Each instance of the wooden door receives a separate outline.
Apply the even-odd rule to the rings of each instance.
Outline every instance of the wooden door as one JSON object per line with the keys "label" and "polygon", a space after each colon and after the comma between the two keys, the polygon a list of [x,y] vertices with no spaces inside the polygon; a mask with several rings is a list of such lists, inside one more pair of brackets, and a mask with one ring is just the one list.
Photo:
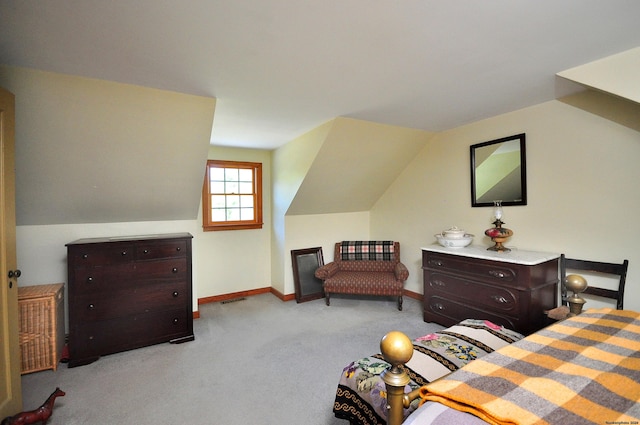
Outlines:
{"label": "wooden door", "polygon": [[14,139],[15,118],[14,95],[0,87],[0,420],[5,417],[13,415],[22,410],[22,402],[20,368],[20,353],[18,333],[19,326],[18,319],[18,291],[17,278],[19,274],[16,257],[15,200]]}

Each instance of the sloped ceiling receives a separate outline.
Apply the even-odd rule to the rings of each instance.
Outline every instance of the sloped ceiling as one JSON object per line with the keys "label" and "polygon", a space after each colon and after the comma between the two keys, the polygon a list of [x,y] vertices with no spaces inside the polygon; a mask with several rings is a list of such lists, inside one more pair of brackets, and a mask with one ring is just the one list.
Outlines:
{"label": "sloped ceiling", "polygon": [[555,99],[555,73],[640,46],[640,1],[628,0],[501,0],[481,1],[459,0],[347,0],[304,1],[294,0],[213,1],[209,0],[82,0],[0,0],[0,62],[7,65],[57,72],[217,98],[212,144],[267,149],[274,149],[325,122],[340,116],[434,132]]}
{"label": "sloped ceiling", "polygon": [[425,145],[433,134],[423,131],[345,118],[336,118],[328,134],[287,211],[287,215],[320,214],[327,213],[369,211],[380,197],[408,164]]}
{"label": "sloped ceiling", "polygon": [[640,104],[640,47],[633,49],[586,64],[560,72],[556,75],[582,85],[615,95]]}
{"label": "sloped ceiling", "polygon": [[98,80],[74,77],[59,74],[0,66],[0,83],[16,94],[16,217],[18,225],[39,225],[196,219],[198,211],[215,105],[215,99]]}

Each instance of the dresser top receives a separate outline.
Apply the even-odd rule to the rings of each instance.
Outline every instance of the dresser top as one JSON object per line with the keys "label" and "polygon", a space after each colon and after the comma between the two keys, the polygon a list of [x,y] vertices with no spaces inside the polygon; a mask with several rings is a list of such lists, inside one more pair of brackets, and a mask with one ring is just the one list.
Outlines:
{"label": "dresser top", "polygon": [[186,232],[184,233],[159,234],[143,235],[123,236],[113,237],[108,237],[90,238],[80,239],[66,244],[67,246],[72,245],[78,244],[99,243],[116,242],[135,241],[144,241],[165,239],[186,238],[192,238],[193,236],[189,233]]}
{"label": "dresser top", "polygon": [[559,258],[561,254],[542,252],[528,251],[513,249],[509,252],[502,252],[490,251],[484,246],[476,246],[472,245],[462,248],[455,248],[445,247],[436,244],[421,248],[421,250],[426,251],[455,255],[482,259],[527,265],[536,265],[554,259]]}

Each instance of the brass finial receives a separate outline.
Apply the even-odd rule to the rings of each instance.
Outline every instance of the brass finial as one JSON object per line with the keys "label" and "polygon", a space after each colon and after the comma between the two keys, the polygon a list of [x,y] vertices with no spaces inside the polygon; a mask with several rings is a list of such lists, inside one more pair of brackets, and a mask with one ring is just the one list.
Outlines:
{"label": "brass finial", "polygon": [[586,290],[587,286],[587,282],[585,278],[579,275],[575,274],[571,274],[566,276],[565,281],[565,285],[567,289],[573,292],[573,295],[568,298],[567,301],[569,305],[570,311],[570,315],[577,315],[581,313],[583,306],[587,301],[582,298],[578,294]]}
{"label": "brass finial", "polygon": [[382,372],[381,377],[386,386],[387,392],[387,407],[389,411],[389,416],[386,421],[390,425],[400,425],[403,419],[403,408],[404,388],[410,382],[410,378],[404,369],[400,367],[410,360],[413,354],[413,346],[412,342],[404,333],[397,331],[391,331],[382,338],[380,344],[381,351],[386,361],[391,364],[390,368]]}

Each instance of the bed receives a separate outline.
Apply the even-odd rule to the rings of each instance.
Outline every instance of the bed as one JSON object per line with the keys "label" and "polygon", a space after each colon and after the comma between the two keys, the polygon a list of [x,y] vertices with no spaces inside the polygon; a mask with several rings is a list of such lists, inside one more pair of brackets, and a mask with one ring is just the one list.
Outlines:
{"label": "bed", "polygon": [[[402,390],[410,391],[418,389],[422,386],[454,371],[474,360],[480,358],[497,349],[508,345],[522,338],[521,334],[483,320],[466,320],[454,326],[409,341],[412,352],[411,359],[401,368],[409,376],[408,383]],[[333,410],[336,417],[348,420],[351,424],[370,425],[381,425],[387,423],[387,392],[381,373],[390,368],[390,364],[381,353],[350,362],[342,371],[337,390]],[[402,411],[404,418],[418,407],[419,401],[417,400]]]}
{"label": "bed", "polygon": [[[458,370],[420,388],[409,396],[403,391],[397,394],[388,385],[389,425],[398,425],[404,420],[404,425],[486,424],[638,424],[640,420],[640,313],[627,310],[600,309],[591,310],[552,325],[473,361]],[[397,410],[406,411],[414,395],[422,404],[408,415]],[[394,364],[387,374],[402,374],[405,367],[401,364]]]}

